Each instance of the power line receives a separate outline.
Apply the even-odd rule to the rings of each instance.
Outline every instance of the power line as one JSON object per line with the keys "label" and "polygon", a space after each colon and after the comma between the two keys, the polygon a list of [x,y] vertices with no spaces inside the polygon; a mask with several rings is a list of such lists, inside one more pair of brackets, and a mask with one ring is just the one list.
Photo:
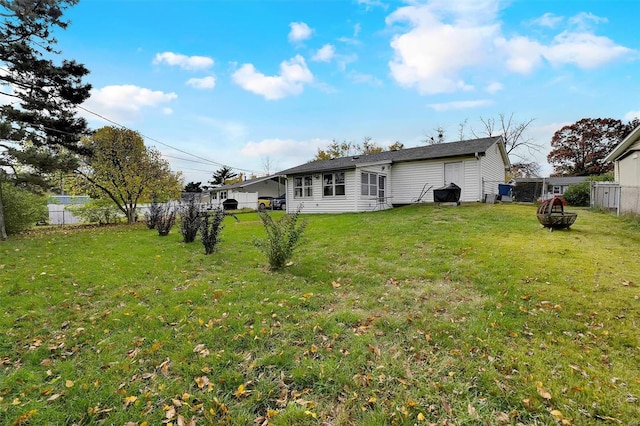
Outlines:
{"label": "power line", "polygon": [[[139,132],[142,137],[151,141],[175,150],[189,156],[202,160],[206,162],[205,164],[210,164],[222,167],[230,167],[235,170],[253,173],[257,171],[252,170],[229,166],[188,152],[179,148],[173,146],[160,141],[156,139],[143,134]],[[106,121],[122,128],[132,130],[127,127],[98,113],[92,111],[82,106],[77,107]]]}

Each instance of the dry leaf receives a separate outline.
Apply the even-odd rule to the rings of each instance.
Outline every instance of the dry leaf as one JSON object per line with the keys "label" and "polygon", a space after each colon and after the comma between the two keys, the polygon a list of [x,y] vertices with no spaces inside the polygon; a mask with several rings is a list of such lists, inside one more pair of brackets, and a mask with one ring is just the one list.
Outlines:
{"label": "dry leaf", "polygon": [[550,393],[544,390],[543,388],[539,387],[537,389],[538,394],[543,398],[547,400],[549,400],[552,398]]}

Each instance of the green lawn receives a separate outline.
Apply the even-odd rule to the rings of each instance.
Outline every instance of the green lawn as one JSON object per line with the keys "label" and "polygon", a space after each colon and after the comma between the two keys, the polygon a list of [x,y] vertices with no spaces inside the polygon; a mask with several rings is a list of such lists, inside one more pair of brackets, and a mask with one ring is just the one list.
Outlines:
{"label": "green lawn", "polygon": [[308,223],[304,242],[285,271],[273,273],[252,240],[265,234],[257,214],[240,214],[239,222],[227,217],[218,251],[206,257],[201,243],[183,244],[177,228],[166,238],[141,226],[41,230],[0,243],[0,424],[156,424],[304,425],[481,424],[572,425],[640,424],[640,229],[639,224],[580,208],[572,230],[548,232],[539,225],[532,205],[476,204],[457,207],[414,206],[373,213],[303,216]]}

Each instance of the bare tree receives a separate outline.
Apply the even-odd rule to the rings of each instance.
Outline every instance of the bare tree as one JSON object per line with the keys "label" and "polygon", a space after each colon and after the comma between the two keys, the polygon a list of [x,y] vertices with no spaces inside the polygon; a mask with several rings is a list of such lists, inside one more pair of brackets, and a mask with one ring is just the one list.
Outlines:
{"label": "bare tree", "polygon": [[269,156],[264,156],[266,157],[262,157],[262,163],[263,171],[267,174],[265,175],[269,176],[274,172],[277,165]]}
{"label": "bare tree", "polygon": [[462,123],[460,123],[458,127],[459,135],[459,140],[461,141],[466,139],[465,132],[465,128],[467,124],[468,120],[469,119],[465,119]]}
{"label": "bare tree", "polygon": [[[530,158],[535,152],[540,152],[543,146],[534,142],[532,138],[528,138],[524,135],[528,128],[535,119],[531,119],[521,122],[514,122],[514,112],[508,118],[504,113],[500,113],[497,120],[494,118],[485,118],[481,117],[480,119],[484,127],[483,131],[477,133],[471,128],[472,133],[476,138],[483,137],[491,137],[500,134],[503,136],[506,151],[510,158],[514,157],[522,163],[529,162]],[[528,155],[522,151],[527,151]]]}
{"label": "bare tree", "polygon": [[439,126],[433,129],[434,133],[430,134],[426,134],[424,139],[423,142],[428,145],[439,144],[444,143],[445,139],[445,131],[443,127],[439,125]]}

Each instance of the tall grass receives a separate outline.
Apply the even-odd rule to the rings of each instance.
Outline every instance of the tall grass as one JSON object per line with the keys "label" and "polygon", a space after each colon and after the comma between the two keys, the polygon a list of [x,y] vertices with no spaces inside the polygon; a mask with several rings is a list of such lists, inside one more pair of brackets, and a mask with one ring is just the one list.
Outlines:
{"label": "tall grass", "polygon": [[640,237],[638,224],[581,209],[576,224],[568,231],[548,232],[537,223],[533,206],[476,204],[457,207],[415,206],[374,213],[306,216],[305,241],[282,272],[274,273],[252,242],[266,233],[257,214],[239,214],[239,222],[226,218],[222,241],[214,255],[206,256],[198,245],[184,244],[177,233],[161,238],[143,226],[116,226],[85,229],[62,228],[11,239],[0,245],[0,424],[156,424],[194,420],[199,424],[347,425],[414,424],[638,424],[640,388],[640,343],[638,339],[640,266],[637,259]]}

